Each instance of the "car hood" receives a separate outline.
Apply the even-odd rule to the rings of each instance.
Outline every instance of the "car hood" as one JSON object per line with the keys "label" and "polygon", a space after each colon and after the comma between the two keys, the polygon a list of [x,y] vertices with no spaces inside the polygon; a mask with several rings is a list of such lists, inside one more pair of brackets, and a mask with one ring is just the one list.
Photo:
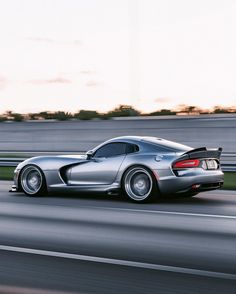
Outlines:
{"label": "car hood", "polygon": [[59,170],[61,167],[74,164],[84,162],[82,161],[87,161],[87,155],[58,155],[56,156],[43,156],[33,157],[26,160],[20,163],[17,167],[17,169],[21,169],[25,166],[29,164],[33,164],[38,166],[39,167],[43,170]]}

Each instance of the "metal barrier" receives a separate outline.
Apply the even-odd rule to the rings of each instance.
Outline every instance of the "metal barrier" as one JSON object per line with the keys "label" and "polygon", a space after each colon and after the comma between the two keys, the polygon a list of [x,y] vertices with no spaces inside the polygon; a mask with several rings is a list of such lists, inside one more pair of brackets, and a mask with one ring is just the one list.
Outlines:
{"label": "metal barrier", "polygon": [[21,162],[25,160],[27,158],[0,158],[0,167],[15,167]]}
{"label": "metal barrier", "polygon": [[[236,172],[236,153],[229,153],[227,154],[222,154],[221,159],[221,163],[222,169],[223,171],[227,171]],[[12,158],[0,158],[0,167],[16,167],[18,164],[26,159],[26,158],[21,157],[19,158],[10,157]],[[82,154],[81,152],[80,154]]]}
{"label": "metal barrier", "polygon": [[236,153],[223,153],[221,157],[221,162],[222,170],[225,171],[229,171],[236,172]]}

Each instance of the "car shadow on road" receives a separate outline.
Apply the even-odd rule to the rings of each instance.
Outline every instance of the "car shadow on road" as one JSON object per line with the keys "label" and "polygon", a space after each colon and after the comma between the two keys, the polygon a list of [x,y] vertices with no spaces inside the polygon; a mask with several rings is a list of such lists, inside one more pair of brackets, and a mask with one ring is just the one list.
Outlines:
{"label": "car shadow on road", "polygon": [[169,205],[177,207],[182,206],[204,206],[208,205],[212,206],[225,205],[227,202],[227,205],[235,205],[236,201],[232,198],[227,198],[216,195],[207,193],[202,193],[190,198],[189,197],[171,196],[159,198],[155,201],[150,203],[135,203],[126,198],[124,195],[110,195],[103,193],[88,193],[74,193],[65,195],[65,193],[60,193],[45,195],[46,196],[31,197],[27,196],[22,193],[10,193],[11,197],[17,198],[24,197],[27,202],[26,198],[30,199],[31,204],[34,197],[37,203],[44,202],[44,200],[49,199],[54,200],[59,199],[64,201],[68,200],[68,202],[76,202],[77,199],[80,205],[80,201],[85,202],[92,205],[100,203],[102,205],[106,204],[110,206],[111,205],[122,204],[123,207],[139,209],[143,208],[156,209]]}
{"label": "car shadow on road", "polygon": [[[50,195],[49,197],[68,199],[75,199],[88,200],[92,202],[94,200],[106,201],[111,203],[113,202],[124,203],[127,205],[137,205],[138,207],[145,206],[153,206],[165,204],[188,205],[204,205],[209,204],[213,205],[218,204],[220,205],[225,204],[225,198],[217,198],[217,196],[209,197],[209,193],[208,195],[204,195],[204,193],[191,197],[170,196],[166,197],[158,198],[153,202],[141,203],[133,202],[123,195],[119,194],[120,195],[110,195],[103,193],[98,194],[92,193],[85,193],[81,194],[72,194],[68,195],[62,194]],[[231,201],[227,198],[227,204],[235,204],[234,200]]]}
{"label": "car shadow on road", "polygon": [[[166,197],[161,198],[159,202],[161,204],[168,204],[195,205],[204,205],[209,204],[214,205],[216,204],[221,205],[226,203],[226,199],[222,197],[214,195],[204,194],[206,193],[202,193],[192,197],[190,197],[172,196],[168,197],[164,198]],[[236,204],[236,197],[234,201],[234,199],[231,199],[233,200],[227,199],[227,204]]]}

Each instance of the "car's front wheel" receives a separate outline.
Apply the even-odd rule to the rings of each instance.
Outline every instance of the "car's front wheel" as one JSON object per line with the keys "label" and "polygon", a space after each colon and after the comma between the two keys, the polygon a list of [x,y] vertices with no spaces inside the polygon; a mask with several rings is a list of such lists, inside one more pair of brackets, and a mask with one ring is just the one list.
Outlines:
{"label": "car's front wheel", "polygon": [[46,192],[46,184],[45,177],[41,169],[34,165],[28,165],[23,168],[23,169],[20,175],[20,185],[24,193],[30,196],[41,196],[42,194]]}
{"label": "car's front wheel", "polygon": [[123,177],[122,186],[122,188],[126,196],[133,201],[140,203],[147,202],[148,202],[152,200],[157,197],[157,186],[154,177],[150,171],[144,167],[140,166],[136,166],[129,168],[125,173]]}

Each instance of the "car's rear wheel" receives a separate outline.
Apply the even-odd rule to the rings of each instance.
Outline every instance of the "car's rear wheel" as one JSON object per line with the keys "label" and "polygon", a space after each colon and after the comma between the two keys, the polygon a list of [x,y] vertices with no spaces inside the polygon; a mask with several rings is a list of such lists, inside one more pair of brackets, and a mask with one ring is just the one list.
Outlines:
{"label": "car's rear wheel", "polygon": [[24,193],[30,196],[40,196],[44,193],[46,192],[46,182],[45,177],[43,173],[40,168],[34,165],[28,165],[23,168],[23,169],[20,175],[20,185]]}
{"label": "car's rear wheel", "polygon": [[154,178],[152,174],[149,170],[144,167],[140,166],[135,166],[130,168],[125,172],[122,183],[122,188],[126,196],[133,201],[139,203],[148,202],[152,200],[156,197],[157,197],[157,186]]}

